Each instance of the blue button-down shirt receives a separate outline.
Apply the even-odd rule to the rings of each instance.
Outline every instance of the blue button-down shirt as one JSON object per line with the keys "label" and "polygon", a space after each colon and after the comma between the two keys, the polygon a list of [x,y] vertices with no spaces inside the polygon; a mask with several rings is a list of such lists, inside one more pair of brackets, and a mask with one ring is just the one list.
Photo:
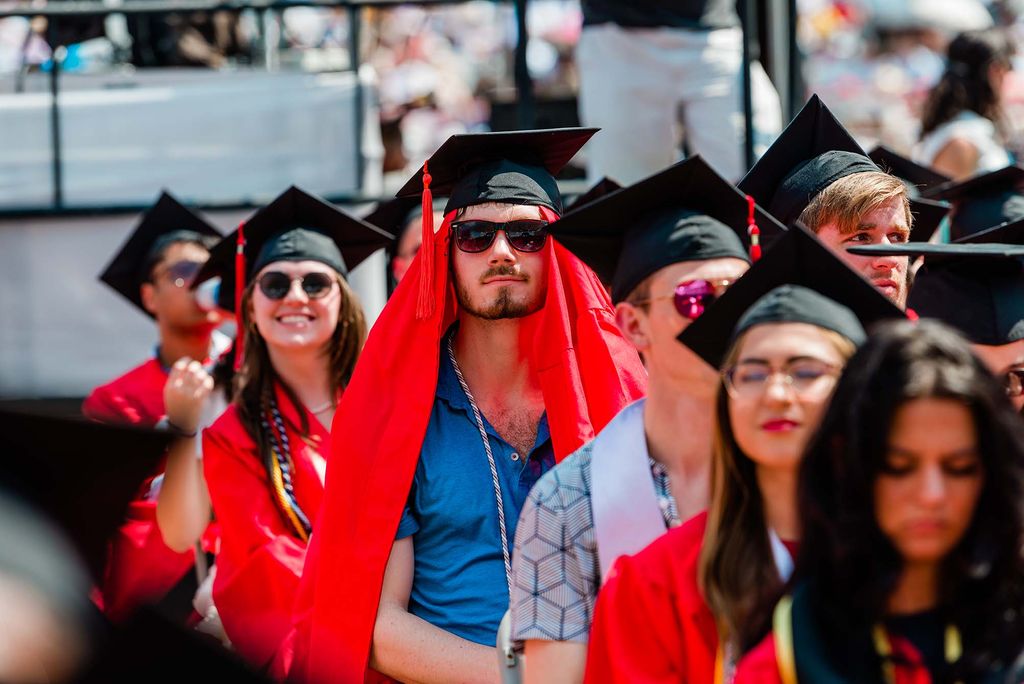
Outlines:
{"label": "blue button-down shirt", "polygon": [[[508,593],[493,480],[480,434],[467,398],[460,385],[448,357],[446,347],[442,351],[436,397],[407,504],[395,539],[412,536],[415,554],[414,580],[408,610],[439,628],[474,642],[494,647],[499,623],[508,606]],[[541,417],[533,451],[524,459],[484,420],[500,482],[510,554],[513,546],[517,520],[529,492],[540,476],[555,464],[546,416]]]}

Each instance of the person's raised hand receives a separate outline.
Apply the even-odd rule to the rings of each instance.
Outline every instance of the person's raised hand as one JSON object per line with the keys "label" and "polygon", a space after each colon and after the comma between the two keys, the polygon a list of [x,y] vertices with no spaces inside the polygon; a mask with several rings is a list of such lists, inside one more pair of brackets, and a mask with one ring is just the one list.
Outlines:
{"label": "person's raised hand", "polygon": [[164,388],[164,400],[167,419],[171,426],[186,435],[195,435],[204,403],[214,388],[213,376],[206,372],[200,363],[187,357],[178,360],[172,368]]}

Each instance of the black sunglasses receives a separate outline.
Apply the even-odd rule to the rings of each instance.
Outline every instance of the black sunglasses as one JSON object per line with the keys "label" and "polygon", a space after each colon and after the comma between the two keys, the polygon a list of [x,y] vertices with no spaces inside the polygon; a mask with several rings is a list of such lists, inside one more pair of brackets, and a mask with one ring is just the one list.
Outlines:
{"label": "black sunglasses", "polygon": [[510,245],[519,252],[536,252],[543,248],[547,235],[548,221],[523,219],[500,223],[482,220],[474,220],[458,221],[451,224],[456,246],[463,252],[472,253],[480,253],[490,248],[494,241],[498,230],[503,230]]}
{"label": "black sunglasses", "polygon": [[158,278],[166,277],[175,287],[182,288],[190,285],[203,265],[203,262],[188,260],[181,260],[170,264],[159,273],[154,275],[154,280]]}
{"label": "black sunglasses", "polygon": [[297,276],[293,276],[277,271],[270,271],[263,274],[258,281],[259,288],[266,297],[272,300],[281,300],[290,292],[292,282],[296,280],[300,282],[302,289],[309,298],[314,299],[326,296],[332,288],[334,281],[331,275],[320,272],[312,272]]}

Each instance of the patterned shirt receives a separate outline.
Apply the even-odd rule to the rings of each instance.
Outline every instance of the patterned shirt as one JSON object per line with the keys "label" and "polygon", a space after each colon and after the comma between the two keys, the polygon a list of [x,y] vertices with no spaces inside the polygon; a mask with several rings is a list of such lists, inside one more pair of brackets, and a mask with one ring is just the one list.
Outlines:
{"label": "patterned shirt", "polygon": [[[551,641],[587,642],[594,606],[601,581],[591,501],[591,463],[593,442],[589,442],[544,475],[531,492],[523,508],[516,533],[513,559],[512,636],[517,643],[533,639]],[[680,525],[675,501],[672,496],[667,472],[663,466],[651,459],[651,473],[666,528]]]}

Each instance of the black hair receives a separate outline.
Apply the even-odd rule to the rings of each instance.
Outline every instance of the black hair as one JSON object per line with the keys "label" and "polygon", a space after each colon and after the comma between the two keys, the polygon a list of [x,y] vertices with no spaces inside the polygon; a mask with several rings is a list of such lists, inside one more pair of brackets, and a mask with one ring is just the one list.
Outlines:
{"label": "black hair", "polygon": [[962,403],[972,414],[985,478],[968,530],[942,564],[938,613],[960,629],[964,656],[939,679],[978,681],[987,671],[1012,664],[1024,645],[1024,573],[1024,426],[999,383],[971,350],[969,343],[951,328],[934,321],[884,323],[849,362],[819,428],[807,447],[799,476],[798,503],[803,535],[794,581],[807,583],[815,629],[822,635],[828,657],[843,666],[864,666],[864,652],[858,650],[872,626],[885,616],[888,600],[902,573],[902,558],[877,524],[874,508],[874,485],[885,464],[893,418],[901,406],[912,400],[926,398],[950,399]]}
{"label": "black hair", "polygon": [[938,83],[932,88],[923,107],[921,137],[925,136],[964,111],[972,111],[992,121],[1002,133],[1004,128],[1004,114],[1000,105],[1000,94],[993,89],[989,76],[989,69],[994,63],[1008,67],[1015,50],[1012,42],[1006,33],[998,28],[959,33],[948,47],[946,68]]}

